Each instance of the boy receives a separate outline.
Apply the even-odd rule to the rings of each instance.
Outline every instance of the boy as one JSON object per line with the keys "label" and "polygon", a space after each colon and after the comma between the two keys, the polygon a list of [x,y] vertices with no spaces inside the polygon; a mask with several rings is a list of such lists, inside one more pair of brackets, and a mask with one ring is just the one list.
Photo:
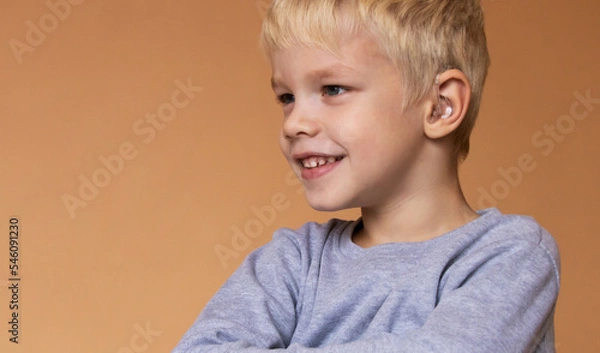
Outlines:
{"label": "boy", "polygon": [[280,148],[304,186],[306,198],[312,207],[326,212],[360,206],[361,218],[353,222],[334,219],[325,224],[307,223],[298,230],[280,229],[269,243],[251,254],[209,303],[173,352],[265,352],[270,351],[330,353],[408,352],[413,353],[452,352],[554,352],[553,314],[559,288],[559,256],[553,238],[530,217],[502,215],[497,209],[472,211],[462,194],[457,176],[458,162],[466,156],[489,63],[481,9],[478,0],[274,0],[263,26],[262,43],[273,67],[272,87],[284,111]]}

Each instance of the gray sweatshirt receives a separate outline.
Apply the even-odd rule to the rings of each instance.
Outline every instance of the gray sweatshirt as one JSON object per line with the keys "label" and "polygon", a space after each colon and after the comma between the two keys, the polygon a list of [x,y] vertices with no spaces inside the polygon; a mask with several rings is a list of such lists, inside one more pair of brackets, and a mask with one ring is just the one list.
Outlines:
{"label": "gray sweatshirt", "polygon": [[437,353],[554,352],[554,311],[559,289],[559,253],[554,239],[530,217],[502,214],[493,207],[479,212],[479,218],[455,230],[428,241],[413,243],[390,243],[364,249],[351,242],[351,234],[361,220],[352,222],[333,219],[325,224],[307,223],[297,230],[283,229],[276,231],[271,242],[253,252],[210,301],[172,353],[242,352],[247,353],[279,352],[316,353]]}

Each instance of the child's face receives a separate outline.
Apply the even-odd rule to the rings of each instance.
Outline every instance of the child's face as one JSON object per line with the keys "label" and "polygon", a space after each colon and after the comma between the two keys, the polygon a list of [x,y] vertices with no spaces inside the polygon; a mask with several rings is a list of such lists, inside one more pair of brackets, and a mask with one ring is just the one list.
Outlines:
{"label": "child's face", "polygon": [[391,61],[383,55],[374,39],[361,35],[344,41],[340,47],[340,56],[324,50],[302,46],[278,50],[272,53],[273,88],[283,105],[284,119],[280,140],[281,149],[297,176],[302,180],[309,205],[318,210],[331,211],[355,207],[384,207],[400,202],[413,192],[418,178],[412,172],[416,164],[422,162],[417,159],[424,140],[422,118],[425,109],[417,105],[402,112],[403,93],[400,74]]}

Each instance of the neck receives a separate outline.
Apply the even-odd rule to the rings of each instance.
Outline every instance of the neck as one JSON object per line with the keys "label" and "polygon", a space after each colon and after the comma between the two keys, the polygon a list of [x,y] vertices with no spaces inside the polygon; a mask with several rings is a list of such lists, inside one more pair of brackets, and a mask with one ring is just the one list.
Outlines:
{"label": "neck", "polygon": [[458,174],[456,168],[447,175],[435,178],[412,190],[418,190],[409,195],[403,195],[385,205],[374,207],[362,208],[362,228],[358,229],[352,240],[358,245],[364,248],[386,243],[399,242],[418,242],[432,239],[462,226],[477,218],[478,214],[469,206],[463,194],[458,181]]}

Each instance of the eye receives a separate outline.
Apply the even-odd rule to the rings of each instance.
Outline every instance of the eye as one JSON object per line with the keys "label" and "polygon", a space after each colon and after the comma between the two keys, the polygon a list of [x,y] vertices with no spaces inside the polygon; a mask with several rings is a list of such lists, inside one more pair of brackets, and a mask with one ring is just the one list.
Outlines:
{"label": "eye", "polygon": [[324,95],[332,96],[336,96],[341,94],[347,91],[347,89],[341,86],[333,85],[323,86],[323,91]]}
{"label": "eye", "polygon": [[285,105],[293,103],[295,100],[295,98],[293,94],[285,93],[287,94],[278,95],[276,98],[277,102],[283,105]]}

